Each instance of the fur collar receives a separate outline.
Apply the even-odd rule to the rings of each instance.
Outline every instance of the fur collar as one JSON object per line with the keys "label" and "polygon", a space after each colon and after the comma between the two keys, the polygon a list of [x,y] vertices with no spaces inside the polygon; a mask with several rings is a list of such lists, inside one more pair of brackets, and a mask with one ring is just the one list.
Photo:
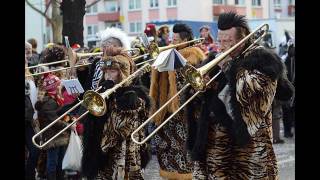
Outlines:
{"label": "fur collar", "polygon": [[283,65],[282,65],[280,57],[276,54],[269,50],[261,46],[259,46],[244,55],[244,60],[240,61],[239,66],[246,69],[250,71],[256,70],[262,73],[272,79],[273,81],[279,79],[283,72]]}
{"label": "fur collar", "polygon": [[[155,104],[151,111],[151,115],[156,111],[172,97],[178,92],[177,87],[176,71],[165,72],[161,72],[161,73],[154,69],[152,69],[151,74],[150,96]],[[183,49],[179,50],[179,52],[191,65],[195,66],[200,63],[205,59],[204,53],[197,47],[188,47]],[[177,97],[167,106],[154,117],[154,121],[158,126],[163,120],[163,119],[167,112],[172,113],[178,109],[180,105],[179,101],[179,97]]]}

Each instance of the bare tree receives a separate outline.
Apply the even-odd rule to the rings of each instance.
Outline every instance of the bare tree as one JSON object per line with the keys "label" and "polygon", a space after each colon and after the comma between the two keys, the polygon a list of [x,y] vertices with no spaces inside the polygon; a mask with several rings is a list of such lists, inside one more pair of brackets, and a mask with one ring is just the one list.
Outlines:
{"label": "bare tree", "polygon": [[83,24],[83,20],[85,13],[85,7],[86,1],[84,0],[63,0],[61,4],[61,8],[60,8],[63,15],[63,26],[62,35],[64,36],[68,36],[70,45],[72,45],[76,43],[80,45],[82,47],[84,46],[83,39],[83,31],[84,29]]}
{"label": "bare tree", "polygon": [[[50,0],[46,5],[45,11],[43,12],[32,4],[29,0],[25,0],[28,6],[29,6],[34,10],[40,14],[51,24],[53,35],[53,43],[63,43],[63,35],[66,35],[70,37],[69,39],[71,44],[78,43],[82,46],[83,44],[83,16],[85,13],[85,9],[82,8],[83,4],[85,4],[85,0],[81,0],[80,2],[73,0],[65,0],[65,2],[62,0]],[[89,8],[97,3],[102,0],[96,0],[88,4],[83,8]],[[52,7],[51,18],[47,13],[50,6]],[[72,13],[75,10],[81,14]],[[65,6],[64,4],[69,4],[72,3],[72,5]],[[80,9],[74,9],[74,7],[80,7]],[[62,12],[63,10],[64,12],[63,14],[67,17],[63,17]],[[67,26],[64,29],[63,26]]]}
{"label": "bare tree", "polygon": [[100,1],[102,0],[96,0],[86,6],[86,8],[89,8],[94,5]]}
{"label": "bare tree", "polygon": [[[26,3],[34,10],[40,14],[47,19],[47,21],[51,24],[53,35],[53,43],[62,43],[62,16],[60,10],[60,4],[59,0],[51,0],[46,4],[46,8],[44,12],[43,12],[32,4],[29,0],[25,0]],[[50,18],[47,14],[48,9],[51,4],[52,9],[51,16]]]}

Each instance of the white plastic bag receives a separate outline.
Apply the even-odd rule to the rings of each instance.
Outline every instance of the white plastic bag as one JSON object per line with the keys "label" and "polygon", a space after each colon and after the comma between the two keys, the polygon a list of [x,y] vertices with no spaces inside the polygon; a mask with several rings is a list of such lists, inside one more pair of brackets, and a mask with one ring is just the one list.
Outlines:
{"label": "white plastic bag", "polygon": [[62,169],[65,170],[71,170],[80,171],[81,167],[82,151],[81,141],[76,131],[72,130],[71,133],[68,146],[62,163]]}

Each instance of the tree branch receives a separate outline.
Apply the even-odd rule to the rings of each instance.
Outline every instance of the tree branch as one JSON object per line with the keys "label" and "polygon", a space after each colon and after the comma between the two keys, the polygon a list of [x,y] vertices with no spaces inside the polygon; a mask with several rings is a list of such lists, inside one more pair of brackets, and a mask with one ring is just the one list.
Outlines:
{"label": "tree branch", "polygon": [[46,14],[49,8],[52,1],[53,0],[50,0],[48,4],[47,3],[46,8],[44,14]]}
{"label": "tree branch", "polygon": [[46,18],[49,22],[50,23],[52,24],[53,23],[51,18],[50,18],[43,12],[30,3],[28,0],[25,0],[26,3],[34,10]]}
{"label": "tree branch", "polygon": [[95,1],[90,4],[89,3],[86,7],[85,5],[85,8],[89,8],[94,5],[100,1],[102,0],[95,0]]}

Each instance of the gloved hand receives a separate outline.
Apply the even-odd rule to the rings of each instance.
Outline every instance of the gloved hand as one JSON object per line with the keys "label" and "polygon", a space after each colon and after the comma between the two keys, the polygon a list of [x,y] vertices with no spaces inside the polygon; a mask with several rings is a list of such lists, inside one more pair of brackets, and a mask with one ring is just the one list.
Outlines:
{"label": "gloved hand", "polygon": [[108,89],[112,88],[115,84],[114,81],[110,80],[106,80],[102,82],[98,85],[102,86],[102,89],[98,91],[100,92],[103,92],[107,90]]}
{"label": "gloved hand", "polygon": [[123,110],[130,110],[135,109],[138,102],[138,97],[135,91],[129,90],[131,91],[127,91],[122,94],[117,96],[116,98],[116,102],[118,107]]}

